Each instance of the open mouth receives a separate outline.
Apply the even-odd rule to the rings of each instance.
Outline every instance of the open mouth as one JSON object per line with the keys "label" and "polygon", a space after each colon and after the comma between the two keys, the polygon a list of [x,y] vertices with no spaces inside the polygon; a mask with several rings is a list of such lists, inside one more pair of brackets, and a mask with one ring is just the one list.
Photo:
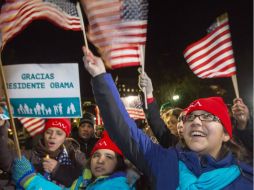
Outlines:
{"label": "open mouth", "polygon": [[206,137],[207,135],[207,134],[201,131],[192,131],[191,134],[192,137]]}
{"label": "open mouth", "polygon": [[48,142],[48,146],[51,147],[52,147],[56,144],[53,142]]}

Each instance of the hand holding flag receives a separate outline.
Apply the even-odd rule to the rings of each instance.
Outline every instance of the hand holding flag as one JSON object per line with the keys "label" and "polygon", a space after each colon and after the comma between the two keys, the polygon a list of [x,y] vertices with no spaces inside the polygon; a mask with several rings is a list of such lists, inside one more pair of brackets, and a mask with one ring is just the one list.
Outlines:
{"label": "hand holding flag", "polygon": [[89,22],[88,38],[99,50],[108,67],[112,68],[116,68],[132,66],[136,66],[140,65],[140,56],[139,45],[144,45],[146,41],[147,16],[148,10],[148,4],[147,0],[137,0],[133,1],[127,0],[81,0],[83,6]]}

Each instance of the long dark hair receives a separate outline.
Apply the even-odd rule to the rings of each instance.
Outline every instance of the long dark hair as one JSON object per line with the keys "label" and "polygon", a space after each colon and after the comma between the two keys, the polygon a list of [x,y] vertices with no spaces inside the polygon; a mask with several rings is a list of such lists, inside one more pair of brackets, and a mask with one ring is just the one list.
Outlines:
{"label": "long dark hair", "polygon": [[227,142],[223,142],[222,145],[218,159],[223,159],[221,158],[225,157],[230,151],[238,161],[242,161],[248,164],[252,164],[252,160],[250,154],[243,145],[241,145],[232,138],[228,141]]}
{"label": "long dark hair", "polygon": [[117,162],[115,169],[115,173],[117,171],[125,171],[127,168],[127,166],[125,162],[123,157],[117,153],[114,154],[116,154]]}

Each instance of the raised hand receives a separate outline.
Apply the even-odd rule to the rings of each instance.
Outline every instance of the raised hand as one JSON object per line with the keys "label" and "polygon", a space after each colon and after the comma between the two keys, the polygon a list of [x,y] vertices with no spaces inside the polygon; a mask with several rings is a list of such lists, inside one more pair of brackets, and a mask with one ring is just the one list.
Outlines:
{"label": "raised hand", "polygon": [[249,111],[248,107],[244,104],[242,99],[240,98],[236,98],[233,100],[234,106],[233,104],[232,109],[233,117],[236,119],[237,123],[237,128],[240,129],[245,129],[250,115],[249,116]]}
{"label": "raised hand", "polygon": [[103,62],[102,59],[93,55],[92,52],[84,47],[83,46],[83,51],[85,55],[83,58],[84,64],[84,65],[86,69],[91,75],[92,77],[96,77],[96,76],[106,72],[106,70]]}
{"label": "raised hand", "polygon": [[147,96],[147,98],[152,98],[153,96],[153,86],[151,80],[147,75],[145,72],[144,74],[140,74],[139,76],[139,80],[138,84],[141,90],[143,90],[143,88],[145,88]]}

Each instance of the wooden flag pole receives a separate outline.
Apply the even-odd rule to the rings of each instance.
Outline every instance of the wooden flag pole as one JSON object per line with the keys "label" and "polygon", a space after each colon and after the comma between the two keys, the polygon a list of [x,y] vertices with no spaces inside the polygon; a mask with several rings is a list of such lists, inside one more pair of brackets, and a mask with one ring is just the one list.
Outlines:
{"label": "wooden flag pole", "polygon": [[89,48],[88,47],[88,43],[85,29],[84,22],[81,9],[80,2],[78,1],[76,5],[77,10],[80,20],[81,27],[84,39],[85,44],[87,51]]}
{"label": "wooden flag pole", "polygon": [[21,152],[18,139],[17,136],[17,135],[14,119],[12,114],[10,102],[9,97],[7,91],[6,83],[3,70],[1,55],[1,51],[0,54],[0,62],[1,78],[2,83],[3,81],[4,92],[6,100],[8,110],[9,114],[11,127],[13,132],[14,142],[16,148],[17,154],[19,159],[21,159]]}
{"label": "wooden flag pole", "polygon": [[237,98],[241,97],[239,95],[239,93],[237,79],[236,75],[235,75],[231,76],[231,77],[233,84],[234,90]]}
{"label": "wooden flag pole", "polygon": [[[144,69],[145,67],[145,45],[141,45],[139,46],[140,52],[140,54],[141,58],[140,56],[141,68],[142,68],[141,73],[142,74],[144,75],[145,73]],[[147,96],[145,87],[144,86],[142,90],[144,94],[144,97],[145,109],[148,109],[147,100]]]}

